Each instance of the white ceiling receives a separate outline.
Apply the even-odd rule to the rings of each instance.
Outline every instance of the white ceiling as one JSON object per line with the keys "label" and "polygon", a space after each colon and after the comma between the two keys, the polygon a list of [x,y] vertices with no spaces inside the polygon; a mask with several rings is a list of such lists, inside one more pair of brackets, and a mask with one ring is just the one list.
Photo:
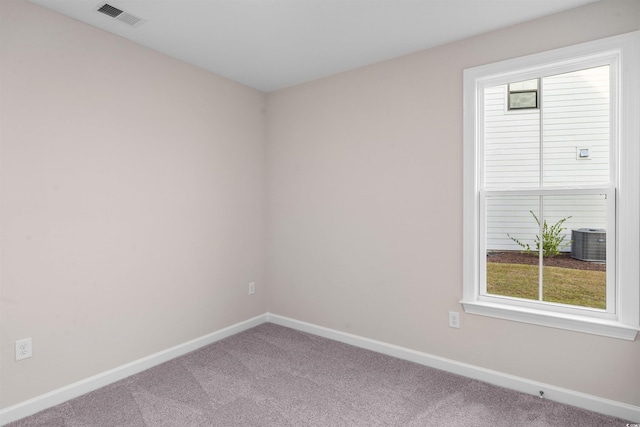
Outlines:
{"label": "white ceiling", "polygon": [[[103,0],[29,0],[35,3],[259,90],[270,91],[396,57],[586,4],[597,0]],[[145,21],[133,27],[96,11],[105,2]]]}

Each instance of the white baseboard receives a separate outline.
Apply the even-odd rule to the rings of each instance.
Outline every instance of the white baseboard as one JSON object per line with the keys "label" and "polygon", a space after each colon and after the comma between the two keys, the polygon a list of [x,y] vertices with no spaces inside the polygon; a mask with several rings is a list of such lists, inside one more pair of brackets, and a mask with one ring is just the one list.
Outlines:
{"label": "white baseboard", "polygon": [[23,418],[85,394],[178,357],[220,340],[264,323],[267,318],[266,313],[222,329],[187,342],[90,377],[1,410],[0,411],[0,426]]}
{"label": "white baseboard", "polygon": [[611,400],[507,374],[405,348],[296,320],[267,312],[267,321],[276,324],[366,349],[441,370],[516,391],[538,396],[540,391],[544,391],[544,398],[554,401],[585,409],[640,424],[640,407]]}
{"label": "white baseboard", "polygon": [[547,399],[635,422],[640,424],[640,407],[542,383],[421,352],[308,323],[270,313],[261,315],[124,365],[55,390],[4,409],[0,410],[0,426],[20,419],[57,405],[145,370],[213,343],[222,339],[267,322],[287,327],[416,363],[517,391],[537,396],[541,390]]}

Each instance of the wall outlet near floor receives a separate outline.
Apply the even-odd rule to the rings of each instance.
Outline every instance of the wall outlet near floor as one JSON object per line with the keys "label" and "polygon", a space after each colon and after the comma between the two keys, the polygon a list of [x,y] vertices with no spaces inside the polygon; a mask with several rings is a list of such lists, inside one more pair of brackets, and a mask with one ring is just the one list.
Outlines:
{"label": "wall outlet near floor", "polygon": [[248,294],[251,295],[255,293],[255,282],[250,282],[248,288]]}
{"label": "wall outlet near floor", "polygon": [[460,325],[459,312],[449,311],[448,315],[449,317],[449,327],[456,328],[460,328]]}
{"label": "wall outlet near floor", "polygon": [[32,357],[32,338],[27,338],[15,341],[15,360],[18,361]]}

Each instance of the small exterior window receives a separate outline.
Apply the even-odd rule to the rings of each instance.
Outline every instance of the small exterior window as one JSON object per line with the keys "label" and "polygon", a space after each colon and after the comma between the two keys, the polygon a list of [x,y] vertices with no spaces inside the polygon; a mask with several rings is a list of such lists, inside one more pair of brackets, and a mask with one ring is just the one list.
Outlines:
{"label": "small exterior window", "polygon": [[534,109],[538,109],[538,95],[539,79],[534,79],[508,84],[508,109],[511,110]]}

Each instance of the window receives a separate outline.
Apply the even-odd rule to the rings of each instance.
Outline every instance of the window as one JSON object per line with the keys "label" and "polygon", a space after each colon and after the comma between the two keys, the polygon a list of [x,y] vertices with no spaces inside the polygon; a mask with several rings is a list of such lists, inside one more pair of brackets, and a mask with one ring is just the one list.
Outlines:
{"label": "window", "polygon": [[466,312],[625,339],[634,340],[640,327],[639,218],[640,104],[640,31],[629,34],[465,70],[464,77],[465,107],[464,162],[464,279],[462,303]]}
{"label": "window", "polygon": [[539,78],[526,81],[513,83],[508,84],[508,109],[511,110],[534,109],[538,109],[538,94]]}

